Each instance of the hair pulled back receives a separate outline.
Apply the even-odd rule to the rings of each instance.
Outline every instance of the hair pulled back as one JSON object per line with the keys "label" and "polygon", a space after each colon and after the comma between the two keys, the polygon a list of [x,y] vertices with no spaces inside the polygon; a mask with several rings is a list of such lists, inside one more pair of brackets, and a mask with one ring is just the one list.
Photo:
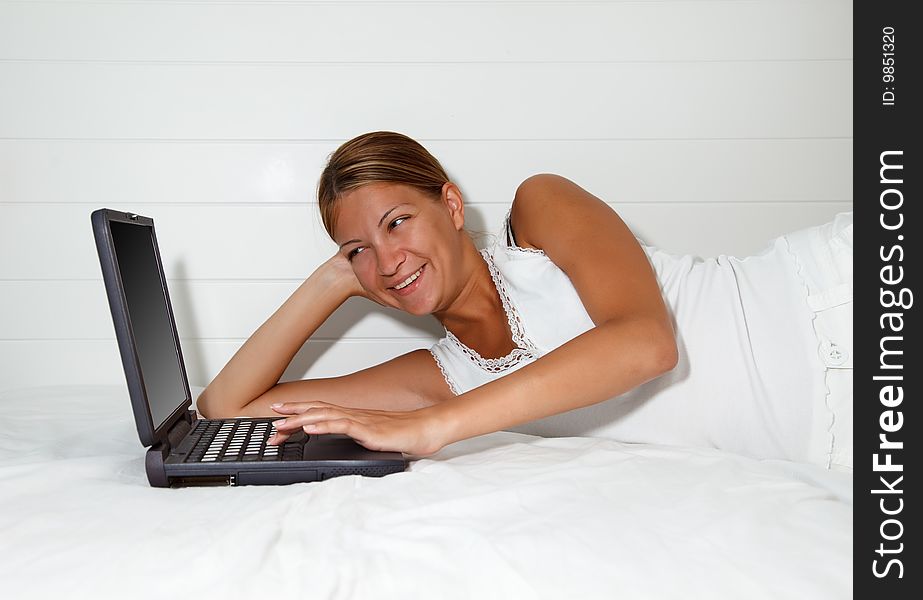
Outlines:
{"label": "hair pulled back", "polygon": [[344,143],[331,154],[319,180],[317,191],[319,209],[325,229],[332,239],[336,221],[338,200],[349,191],[371,183],[397,183],[411,186],[436,199],[441,196],[442,187],[449,179],[440,163],[420,144],[411,138],[399,133],[387,131],[378,131],[360,135]]}

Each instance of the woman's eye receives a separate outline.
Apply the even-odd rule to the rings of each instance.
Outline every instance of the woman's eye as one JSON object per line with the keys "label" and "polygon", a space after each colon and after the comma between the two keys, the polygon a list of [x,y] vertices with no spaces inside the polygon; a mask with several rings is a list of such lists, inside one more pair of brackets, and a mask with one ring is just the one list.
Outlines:
{"label": "woman's eye", "polygon": [[404,217],[402,216],[392,221],[389,225],[389,229],[392,229],[407,219],[409,217]]}
{"label": "woman's eye", "polygon": [[365,249],[364,247],[357,247],[350,251],[347,255],[347,260],[352,261],[354,257]]}

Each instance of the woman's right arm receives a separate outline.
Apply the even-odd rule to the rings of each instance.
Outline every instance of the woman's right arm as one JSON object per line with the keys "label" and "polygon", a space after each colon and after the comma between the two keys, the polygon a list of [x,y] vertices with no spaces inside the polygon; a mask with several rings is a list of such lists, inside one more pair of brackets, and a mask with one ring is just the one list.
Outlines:
{"label": "woman's right arm", "polygon": [[324,321],[351,296],[362,292],[347,261],[341,255],[335,255],[314,271],[267,321],[254,332],[197,399],[197,409],[208,418],[226,418],[242,414],[247,405],[274,387],[297,352]]}
{"label": "woman's right arm", "polygon": [[278,383],[279,378],[302,346],[325,320],[350,296],[366,296],[346,258],[335,255],[314,272],[292,295],[245,343],[197,399],[198,411],[211,420],[240,416],[282,416],[270,409],[272,403],[317,400],[345,407],[405,411],[423,408],[450,398],[452,394],[433,357],[428,350],[416,350],[371,367],[343,376]]}

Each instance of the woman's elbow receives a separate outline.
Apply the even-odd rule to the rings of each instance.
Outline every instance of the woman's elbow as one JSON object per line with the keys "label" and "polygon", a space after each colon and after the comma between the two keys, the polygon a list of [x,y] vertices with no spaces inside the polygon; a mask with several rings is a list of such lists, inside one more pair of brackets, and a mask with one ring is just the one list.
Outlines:
{"label": "woman's elbow", "polygon": [[647,376],[647,380],[656,378],[674,369],[678,365],[679,355],[675,335],[672,327],[658,320],[652,324],[650,320],[642,321],[643,338],[639,340],[639,347],[644,350],[638,353],[637,357],[642,369]]}
{"label": "woman's elbow", "polygon": [[612,342],[625,349],[626,340],[630,351],[626,367],[642,379],[642,383],[658,377],[674,369],[678,365],[679,357],[675,334],[672,327],[661,319],[640,318],[638,319],[613,321],[611,330]]}
{"label": "woman's elbow", "polygon": [[662,375],[671,371],[677,366],[679,359],[678,347],[675,338],[671,336],[657,342],[653,346],[651,362],[655,371],[655,377]]}
{"label": "woman's elbow", "polygon": [[200,394],[197,398],[195,404],[197,412],[207,419],[224,419],[233,417],[240,412],[233,413],[233,408],[214,401],[215,392],[208,385]]}
{"label": "woman's elbow", "polygon": [[208,388],[206,387],[199,395],[196,399],[195,406],[196,411],[207,419],[212,419],[216,418],[213,413],[213,409],[210,402],[210,397],[208,393]]}

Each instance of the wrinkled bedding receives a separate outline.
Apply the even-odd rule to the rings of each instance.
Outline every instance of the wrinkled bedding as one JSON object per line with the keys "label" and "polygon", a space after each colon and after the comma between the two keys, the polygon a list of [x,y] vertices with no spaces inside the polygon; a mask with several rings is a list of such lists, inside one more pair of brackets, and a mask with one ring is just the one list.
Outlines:
{"label": "wrinkled bedding", "polygon": [[809,465],[750,459],[715,450],[624,443],[594,438],[544,438],[505,431],[453,444],[433,456],[411,462],[409,471],[380,478],[341,477],[323,482],[281,486],[157,489],[149,487],[125,389],[114,386],[72,386],[0,392],[0,575],[4,598],[195,597],[215,597],[394,598],[641,598],[827,599],[852,597],[852,476]]}

